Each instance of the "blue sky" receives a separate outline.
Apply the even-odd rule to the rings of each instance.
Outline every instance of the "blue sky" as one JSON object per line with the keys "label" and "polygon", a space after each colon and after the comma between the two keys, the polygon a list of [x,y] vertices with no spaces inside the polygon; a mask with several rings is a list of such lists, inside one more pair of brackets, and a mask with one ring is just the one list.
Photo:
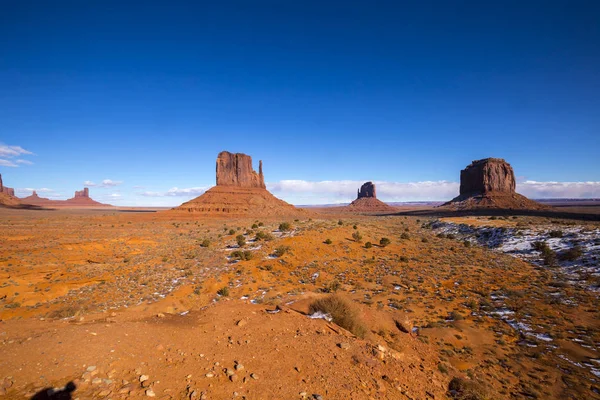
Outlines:
{"label": "blue sky", "polygon": [[215,158],[220,151],[243,152],[263,161],[268,186],[277,196],[296,204],[350,201],[362,181],[377,180],[381,199],[390,201],[451,199],[458,191],[459,171],[473,160],[491,156],[504,158],[512,164],[519,179],[518,190],[532,197],[600,197],[600,12],[600,3],[592,1],[321,2],[252,1],[197,2],[59,1],[3,2],[0,17],[0,170],[5,182],[23,196],[38,188],[45,197],[67,198],[90,181],[92,198],[121,205],[178,205],[214,184]]}

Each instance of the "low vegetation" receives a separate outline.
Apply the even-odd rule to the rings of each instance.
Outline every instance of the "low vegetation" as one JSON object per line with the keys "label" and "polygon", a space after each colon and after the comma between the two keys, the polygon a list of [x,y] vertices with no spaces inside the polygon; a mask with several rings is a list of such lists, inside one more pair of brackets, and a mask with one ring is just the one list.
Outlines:
{"label": "low vegetation", "polygon": [[334,323],[363,339],[368,331],[367,327],[360,316],[360,308],[350,300],[339,294],[333,294],[328,296],[318,299],[311,303],[309,307],[309,315],[319,311],[326,314],[330,315]]}

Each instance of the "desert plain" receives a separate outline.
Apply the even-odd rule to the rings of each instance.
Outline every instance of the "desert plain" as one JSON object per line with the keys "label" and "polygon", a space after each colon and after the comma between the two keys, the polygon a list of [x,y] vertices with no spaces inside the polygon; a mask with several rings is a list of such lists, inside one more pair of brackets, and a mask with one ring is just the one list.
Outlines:
{"label": "desert plain", "polygon": [[[0,209],[0,397],[14,399],[31,398],[40,392],[50,395],[72,381],[72,398],[251,399],[497,399],[510,398],[575,399],[600,398],[600,326],[598,261],[600,245],[600,223],[595,218],[580,218],[577,212],[536,215],[517,213],[435,216],[435,211],[400,209],[395,213],[366,215],[310,208],[293,217],[205,217],[168,210],[72,209]],[[546,242],[556,258],[549,260],[530,246],[506,246],[514,239]],[[330,318],[333,313],[319,311],[317,302],[344,308],[346,318]],[[573,261],[564,255],[575,246],[579,252]]]}

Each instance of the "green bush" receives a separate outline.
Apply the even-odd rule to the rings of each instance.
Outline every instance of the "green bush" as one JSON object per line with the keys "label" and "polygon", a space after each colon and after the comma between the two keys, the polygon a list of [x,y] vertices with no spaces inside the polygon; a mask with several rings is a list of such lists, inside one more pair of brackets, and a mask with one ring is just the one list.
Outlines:
{"label": "green bush", "polygon": [[357,231],[352,234],[352,238],[357,242],[360,242],[362,240],[362,236],[359,231]]}
{"label": "green bush", "polygon": [[404,240],[408,240],[410,239],[410,235],[407,233],[405,232],[401,234],[400,238]]}
{"label": "green bush", "polygon": [[237,259],[243,261],[251,260],[253,258],[253,254],[251,251],[247,250],[236,250],[232,252],[231,251],[230,255],[233,259]]}
{"label": "green bush", "polygon": [[224,287],[220,289],[217,292],[218,295],[225,297],[229,296],[230,292],[228,287]]}
{"label": "green bush", "polygon": [[274,239],[274,236],[268,232],[260,231],[256,233],[255,240],[258,241],[270,241]]}
{"label": "green bush", "polygon": [[200,244],[201,247],[205,247],[205,248],[209,247],[211,243],[209,239],[204,239]]}
{"label": "green bush", "polygon": [[291,230],[291,226],[290,223],[286,222],[284,222],[279,225],[279,230],[283,232]]}
{"label": "green bush", "polygon": [[258,227],[258,226],[255,222],[251,227],[251,229],[257,229]]}
{"label": "green bush", "polygon": [[243,235],[239,235],[237,236],[236,237],[236,241],[239,247],[243,247],[246,243],[246,240],[244,236]]}
{"label": "green bush", "polygon": [[332,240],[328,238],[328,239],[325,240],[324,243],[329,245],[332,244]]}
{"label": "green bush", "polygon": [[549,232],[549,237],[552,238],[562,238],[563,236],[563,231],[559,230],[553,230]]}
{"label": "green bush", "polygon": [[343,225],[343,221],[341,220],[339,220],[338,223],[338,225],[341,225],[339,226]]}
{"label": "green bush", "polygon": [[234,229],[230,229],[228,233],[230,234],[228,235],[234,235],[236,231]]}
{"label": "green bush", "polygon": [[282,256],[290,251],[290,247],[289,246],[281,245],[282,246],[278,246],[274,251],[274,255],[277,257],[282,257]]}
{"label": "green bush", "polygon": [[576,245],[576,246],[562,252],[558,255],[559,260],[564,261],[575,261],[580,258],[583,254],[583,252],[580,246]]}
{"label": "green bush", "polygon": [[370,249],[368,248],[372,248],[372,243],[370,242],[366,242],[365,244],[365,248]]}
{"label": "green bush", "polygon": [[471,247],[471,242],[467,240],[464,240],[463,243],[465,247]]}
{"label": "green bush", "polygon": [[380,239],[380,245],[384,247],[388,246],[391,242],[388,238],[385,237]]}

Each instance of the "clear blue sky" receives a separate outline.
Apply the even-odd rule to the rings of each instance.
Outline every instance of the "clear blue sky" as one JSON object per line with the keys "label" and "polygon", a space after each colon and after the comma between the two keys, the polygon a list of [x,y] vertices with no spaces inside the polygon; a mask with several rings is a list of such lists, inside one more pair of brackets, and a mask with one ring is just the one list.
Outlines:
{"label": "clear blue sky", "polygon": [[[50,188],[50,196],[67,198],[86,181],[98,183],[106,179],[123,183],[90,189],[93,197],[119,204],[179,204],[191,196],[159,196],[170,190],[213,186],[214,166],[218,151],[244,152],[264,161],[266,181],[275,183],[287,180],[315,181],[372,180],[391,183],[458,181],[459,171],[472,160],[490,156],[506,158],[522,181],[600,182],[600,1],[431,1],[397,2],[249,1],[189,2],[167,1],[30,1],[2,1],[0,16],[0,145],[17,146],[35,154],[0,155],[0,170],[6,185],[18,188]],[[276,195],[294,203],[349,200],[344,192],[319,195],[281,189]],[[448,193],[429,194],[391,197],[387,200],[428,200]],[[586,196],[600,190],[595,185]]]}

